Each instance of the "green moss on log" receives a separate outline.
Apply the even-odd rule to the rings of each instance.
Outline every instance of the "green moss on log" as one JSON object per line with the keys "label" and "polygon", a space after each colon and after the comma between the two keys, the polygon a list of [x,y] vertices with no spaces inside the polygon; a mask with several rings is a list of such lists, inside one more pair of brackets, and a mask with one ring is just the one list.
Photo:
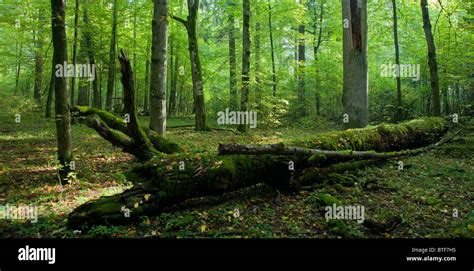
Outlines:
{"label": "green moss on log", "polygon": [[287,144],[290,145],[309,148],[329,150],[350,150],[365,151],[374,150],[378,152],[396,151],[421,147],[437,141],[445,134],[449,127],[447,121],[442,118],[421,118],[397,124],[383,124],[365,129],[349,129],[344,131],[340,131],[318,134],[310,139],[296,140]]}
{"label": "green moss on log", "polygon": [[[128,128],[124,118],[117,117],[117,116],[109,112],[95,108],[86,106],[74,106],[70,111],[76,115],[85,117],[93,115],[97,115],[105,124],[112,129],[117,130],[125,134],[130,137],[134,137],[133,136]],[[153,147],[160,152],[168,154],[176,153],[181,151],[181,148],[175,143],[160,136],[155,132],[149,128],[141,126],[141,130],[143,131],[142,136],[149,139],[150,142]]]}

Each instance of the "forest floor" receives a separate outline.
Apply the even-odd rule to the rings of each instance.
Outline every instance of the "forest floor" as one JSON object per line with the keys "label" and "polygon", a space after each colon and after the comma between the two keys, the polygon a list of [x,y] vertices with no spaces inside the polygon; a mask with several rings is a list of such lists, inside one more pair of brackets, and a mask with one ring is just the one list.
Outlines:
{"label": "forest floor", "polygon": [[[403,158],[404,169],[400,171],[396,160],[355,172],[356,183],[346,186],[336,184],[294,193],[283,193],[261,184],[235,193],[231,199],[215,204],[199,204],[186,208],[179,208],[156,216],[142,217],[141,222],[127,226],[95,226],[90,231],[79,233],[65,228],[68,213],[86,201],[121,192],[131,186],[122,173],[137,165],[133,157],[112,146],[89,128],[75,124],[72,129],[74,158],[76,165],[76,174],[69,183],[60,184],[56,174],[56,155],[55,126],[53,120],[46,120],[37,114],[21,115],[21,123],[16,123],[12,114],[0,114],[0,206],[39,205],[39,220],[35,223],[21,221],[0,220],[0,237],[47,237],[70,238],[105,237],[219,238],[228,237],[255,238],[278,238],[401,237],[474,237],[474,123],[473,119],[456,139],[431,151],[415,156]],[[170,128],[169,137],[185,147],[187,153],[196,154],[205,151],[216,153],[218,143],[224,142],[255,143],[275,143],[295,136],[303,137],[319,131],[304,129],[280,129],[251,131],[249,135],[242,135],[227,131],[196,132],[191,128]],[[324,216],[324,207],[318,204],[321,194],[329,194],[341,205],[360,205],[365,207],[365,219],[383,221],[394,215],[400,216],[404,221],[390,233],[381,234],[373,233],[354,220],[331,220],[327,222]],[[191,119],[170,119],[168,125],[174,126],[192,123]]]}

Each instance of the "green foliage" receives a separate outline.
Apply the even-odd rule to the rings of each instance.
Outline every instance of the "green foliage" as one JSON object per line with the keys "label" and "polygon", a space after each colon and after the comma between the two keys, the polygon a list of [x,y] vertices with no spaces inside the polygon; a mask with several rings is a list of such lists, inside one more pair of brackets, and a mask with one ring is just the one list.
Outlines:
{"label": "green foliage", "polygon": [[262,97],[257,106],[257,110],[258,122],[261,127],[280,127],[284,125],[284,121],[287,116],[289,108],[289,103],[287,100],[278,98],[271,96],[266,97]]}

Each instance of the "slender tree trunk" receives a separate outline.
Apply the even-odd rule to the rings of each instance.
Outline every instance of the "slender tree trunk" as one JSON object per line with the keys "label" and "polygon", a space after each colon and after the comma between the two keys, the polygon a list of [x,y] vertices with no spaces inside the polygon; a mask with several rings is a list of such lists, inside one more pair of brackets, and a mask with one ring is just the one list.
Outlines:
{"label": "slender tree trunk", "polygon": [[[241,101],[240,112],[248,112],[249,106],[249,95],[250,73],[250,18],[250,0],[243,0],[243,38],[242,63],[242,84]],[[248,128],[248,120],[244,117],[243,119],[238,127],[238,131],[245,132]]]}
{"label": "slender tree trunk", "polygon": [[[83,20],[85,27],[83,31],[84,39],[83,45],[86,49],[83,51],[88,55],[84,56],[84,60],[87,57],[90,67],[91,65],[91,70],[94,74],[94,79],[92,82],[92,105],[97,108],[101,108],[101,93],[99,89],[98,82],[96,74],[95,65],[95,60],[94,45],[92,37],[91,31],[88,27],[90,24],[88,14],[87,4],[84,0],[83,9]],[[87,83],[87,87],[83,87],[83,91],[87,91],[86,93],[87,95],[83,94],[84,97],[88,97],[81,102],[89,104],[89,92],[88,81]]]}
{"label": "slender tree trunk", "polygon": [[150,128],[162,136],[165,136],[166,132],[166,98],[167,76],[167,58],[168,36],[168,0],[154,0],[154,14],[152,22],[152,39],[151,72],[150,99]]}
{"label": "slender tree trunk", "polygon": [[[74,67],[76,66],[77,54],[77,50],[78,30],[79,8],[79,4],[80,0],[75,0],[75,10],[74,29],[73,50],[72,62]],[[71,87],[70,102],[71,106],[75,105],[75,84],[76,78],[74,75],[71,79]]]}
{"label": "slender tree trunk", "polygon": [[[261,45],[260,36],[260,31],[261,27],[259,22],[256,22],[255,29],[255,87],[256,97],[257,107],[260,111],[261,107],[262,93],[261,83],[261,79],[260,75],[261,71],[260,65],[261,57],[260,49]],[[256,14],[255,18],[259,18],[258,14]]]}
{"label": "slender tree trunk", "polygon": [[[317,14],[316,9],[316,5],[314,5],[314,9],[313,12],[315,17],[314,20],[315,20],[313,24],[314,40],[314,45],[313,49],[314,53],[314,59],[317,60],[318,56],[318,52],[321,44],[322,42],[322,35],[323,29],[322,25],[324,16],[324,2],[322,2],[320,6],[319,23],[319,32],[318,29],[318,25],[316,21],[316,16]],[[316,36],[317,31],[318,35]]]}
{"label": "slender tree trunk", "polygon": [[[325,2],[320,3],[319,25],[319,31],[316,39],[316,34],[318,30],[318,25],[316,21],[317,15],[316,8],[316,4],[315,2],[313,7],[314,7],[313,11],[314,15],[313,32],[315,33],[314,38],[314,45],[313,49],[314,53],[314,58],[316,62],[318,58],[318,53],[322,40],[323,26],[322,26],[324,14],[324,6]],[[321,98],[320,91],[319,86],[320,88],[319,79],[317,82],[317,87],[315,96],[316,98],[316,114],[319,115],[321,114]],[[317,79],[318,72],[316,69],[316,77]]]}
{"label": "slender tree trunk", "polygon": [[117,11],[118,7],[117,4],[117,0],[114,0],[113,7],[113,18],[112,31],[112,35],[110,43],[109,59],[108,72],[108,78],[106,98],[106,111],[112,111],[113,103],[114,90],[115,76],[115,67],[116,45],[117,23]]}
{"label": "slender tree trunk", "polygon": [[79,80],[78,95],[77,104],[81,106],[89,106],[89,98],[88,94],[89,90],[88,85],[88,81],[81,78]]}
{"label": "slender tree trunk", "polygon": [[[66,179],[67,176],[70,171],[70,163],[72,159],[70,112],[68,102],[69,99],[68,94],[67,78],[64,76],[60,77],[56,76],[54,86],[55,84],[55,102],[56,124],[57,136],[58,154],[58,158],[60,165],[59,173],[62,180]],[[62,64],[68,60],[67,53],[67,41],[65,23],[66,16],[65,13],[64,0],[51,0],[52,16],[52,36],[53,42],[55,67]],[[65,69],[68,67],[62,67]]]}
{"label": "slender tree trunk", "polygon": [[182,23],[186,27],[188,38],[188,46],[190,55],[193,86],[194,107],[195,117],[195,125],[197,131],[202,131],[209,130],[206,121],[205,101],[203,88],[202,69],[199,54],[197,35],[197,19],[199,7],[199,0],[188,0],[188,16],[186,20],[173,16],[174,19]]}
{"label": "slender tree trunk", "polygon": [[305,93],[305,65],[306,57],[305,53],[306,49],[305,44],[305,26],[300,24],[299,29],[299,34],[300,36],[298,40],[298,70],[297,75],[298,81],[298,109],[300,116],[306,116]]}
{"label": "slender tree trunk", "polygon": [[[399,56],[399,45],[398,40],[397,9],[396,0],[392,0],[393,14],[393,23],[394,27],[393,29],[394,33],[394,37],[395,55],[396,64],[399,68],[400,63]],[[402,120],[402,101],[401,84],[401,80],[400,76],[396,76],[397,90],[397,104],[396,115],[395,119],[398,121]]]}
{"label": "slender tree trunk", "polygon": [[431,94],[432,98],[431,115],[434,116],[441,116],[440,102],[439,91],[438,68],[437,63],[436,49],[432,32],[430,20],[427,0],[421,0],[421,6],[423,18],[423,27],[427,44],[428,50],[428,63],[430,68]]}
{"label": "slender tree trunk", "polygon": [[321,98],[319,88],[316,92],[316,96],[315,101],[316,113],[318,116],[321,115]]}
{"label": "slender tree trunk", "polygon": [[343,113],[349,120],[344,122],[344,128],[362,128],[368,126],[368,71],[367,48],[367,27],[366,4],[366,0],[342,0],[343,14],[343,63],[344,77],[342,102],[343,106]]}
{"label": "slender tree trunk", "polygon": [[54,57],[53,55],[52,63],[51,74],[50,83],[49,85],[47,97],[45,109],[45,118],[50,118],[52,117],[51,110],[52,105],[54,88],[55,84],[55,64]]}
{"label": "slender tree trunk", "polygon": [[179,48],[177,44],[178,43],[174,43],[173,47],[171,47],[172,52],[171,55],[172,62],[171,66],[172,72],[171,78],[172,76],[170,92],[170,96],[169,100],[170,100],[168,113],[170,117],[175,115],[176,111],[177,97],[177,85],[178,81],[179,65]]}
{"label": "slender tree trunk", "polygon": [[[136,66],[137,62],[137,18],[137,14],[135,9],[134,8],[133,29],[133,61],[132,66],[133,64],[134,79],[133,77],[135,84],[136,82],[136,92],[137,94],[141,92],[138,91],[138,87],[139,85],[137,79],[137,75],[138,75]],[[139,97],[138,94],[137,97]]]}
{"label": "slender tree trunk", "polygon": [[99,107],[97,108],[101,109],[102,107],[102,92],[103,80],[104,66],[102,60],[99,65],[99,74],[98,91],[98,103]]}
{"label": "slender tree trunk", "polygon": [[149,83],[150,76],[149,75],[150,65],[150,61],[147,57],[146,63],[145,74],[145,84],[144,103],[144,111],[147,115],[149,112],[149,88],[151,87]]}
{"label": "slender tree trunk", "polygon": [[269,21],[268,25],[269,27],[270,43],[271,51],[272,71],[272,78],[273,94],[274,98],[276,96],[277,86],[276,77],[275,58],[274,42],[273,37],[272,17],[272,11],[271,0],[269,0]]}
{"label": "slender tree trunk", "polygon": [[229,106],[230,110],[234,111],[238,108],[237,93],[237,89],[236,66],[236,49],[235,28],[234,26],[235,22],[233,6],[236,4],[230,1],[228,2],[229,10],[228,19],[229,53],[229,75],[230,97]]}
{"label": "slender tree trunk", "polygon": [[42,56],[43,43],[42,38],[43,40],[43,33],[42,29],[43,25],[43,10],[40,8],[38,11],[39,30],[36,32],[37,34],[35,38],[36,43],[35,54],[35,78],[34,93],[34,97],[40,104],[41,96],[42,81],[43,69],[43,54]]}
{"label": "slender tree trunk", "polygon": [[190,9],[190,16],[188,16],[189,25],[188,30],[188,35],[190,54],[192,75],[193,81],[194,105],[196,124],[196,130],[201,131],[208,129],[206,122],[205,102],[203,88],[202,70],[201,65],[198,47],[197,33],[197,29],[196,25],[199,6],[199,0],[188,0],[188,6]]}
{"label": "slender tree trunk", "polygon": [[15,87],[14,94],[16,95],[18,90],[20,74],[21,70],[21,64],[23,48],[23,42],[21,39],[20,44],[19,53],[18,57],[16,73],[15,83]]}

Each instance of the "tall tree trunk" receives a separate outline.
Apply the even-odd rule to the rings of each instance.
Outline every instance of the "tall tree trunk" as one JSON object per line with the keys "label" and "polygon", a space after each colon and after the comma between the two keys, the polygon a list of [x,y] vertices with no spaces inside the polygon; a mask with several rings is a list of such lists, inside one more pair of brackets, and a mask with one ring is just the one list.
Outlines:
{"label": "tall tree trunk", "polygon": [[[322,25],[324,16],[324,5],[325,1],[320,4],[319,23],[319,31],[318,28],[318,24],[316,21],[316,17],[317,13],[316,9],[316,5],[314,3],[313,9],[314,19],[313,25],[314,39],[313,44],[314,42],[313,52],[314,50],[314,59],[317,60],[318,53],[320,46],[322,42],[322,35],[323,29]],[[316,33],[318,33],[317,37]]]}
{"label": "tall tree trunk", "polygon": [[150,77],[149,75],[150,65],[150,61],[147,57],[146,64],[145,72],[145,76],[144,101],[144,111],[147,115],[149,112],[149,90],[151,86],[150,87],[149,81]]}
{"label": "tall tree trunk", "polygon": [[[399,45],[398,40],[397,9],[396,0],[392,0],[393,14],[393,23],[394,27],[393,29],[394,33],[394,37],[395,55],[396,64],[399,68],[400,63],[399,56]],[[401,80],[400,76],[396,76],[397,92],[397,104],[396,115],[395,119],[398,121],[402,120],[402,101],[401,84]]]}
{"label": "tall tree trunk", "polygon": [[102,90],[103,80],[104,66],[102,60],[99,65],[99,73],[98,90],[98,103],[99,107],[97,108],[101,109],[102,107]]}
{"label": "tall tree trunk", "polygon": [[55,83],[55,64],[54,57],[53,55],[52,63],[51,74],[50,83],[49,85],[47,97],[45,109],[45,118],[50,118],[52,117],[51,112],[52,103],[53,99],[53,95]]}
{"label": "tall tree trunk", "polygon": [[[77,50],[78,30],[79,8],[79,4],[80,0],[75,0],[75,10],[74,29],[73,50],[72,60],[74,68],[76,66],[77,54]],[[71,79],[70,103],[72,107],[75,103],[75,92],[76,78],[74,75]]]}
{"label": "tall tree trunk", "polygon": [[[240,112],[247,112],[249,108],[249,95],[250,73],[250,18],[250,0],[243,0],[243,40],[242,47],[243,45],[242,56],[242,84],[241,101]],[[243,119],[238,127],[238,131],[244,132],[248,129],[248,119],[244,118]]]}
{"label": "tall tree trunk", "polygon": [[423,18],[423,27],[427,44],[428,50],[428,62],[430,69],[431,93],[432,98],[431,115],[434,116],[440,116],[441,114],[440,103],[439,90],[438,69],[436,57],[436,49],[432,32],[430,20],[427,0],[421,0],[421,6]]}
{"label": "tall tree trunk", "polygon": [[171,48],[171,57],[170,57],[172,61],[171,66],[172,72],[171,79],[170,98],[168,114],[170,117],[175,115],[176,108],[177,102],[177,85],[178,81],[179,65],[179,48],[177,43],[173,41],[173,45]]}
{"label": "tall tree trunk", "polygon": [[166,98],[167,76],[167,58],[168,36],[168,0],[154,0],[154,14],[152,22],[152,37],[151,70],[150,99],[150,128],[155,131],[161,136],[165,136],[166,132]]}
{"label": "tall tree trunk", "polygon": [[15,84],[15,88],[14,93],[16,96],[18,89],[19,85],[19,81],[21,69],[21,64],[23,48],[23,41],[21,38],[19,52],[16,71]]}
{"label": "tall tree trunk", "polygon": [[43,72],[43,58],[42,53],[43,43],[42,38],[43,40],[43,33],[42,29],[43,25],[43,11],[40,7],[40,9],[38,9],[38,14],[39,30],[36,32],[37,34],[35,38],[36,43],[35,54],[35,78],[34,93],[34,97],[38,102],[39,103],[41,99],[42,78]]}
{"label": "tall tree trunk", "polygon": [[[55,103],[56,123],[58,154],[58,159],[60,164],[59,173],[62,180],[66,179],[67,176],[70,171],[70,163],[72,159],[70,112],[68,102],[68,94],[67,77],[63,76],[60,77],[56,76],[54,84],[55,86]],[[64,0],[51,0],[52,16],[52,36],[53,42],[55,67],[62,65],[68,60],[67,53],[67,41],[65,23],[66,16],[65,11]],[[68,67],[62,67],[65,69]]]}
{"label": "tall tree trunk", "polygon": [[[91,67],[91,71],[94,73],[94,79],[92,82],[92,105],[97,108],[101,108],[101,95],[96,74],[95,65],[95,59],[94,46],[91,31],[88,27],[91,25],[89,21],[87,5],[86,1],[84,1],[83,10],[83,20],[85,27],[83,31],[84,39],[84,47],[87,49],[83,50],[87,53],[88,62]],[[87,100],[83,100],[83,103],[89,103],[89,92],[88,94],[89,87],[87,86],[85,90],[87,91],[87,95],[82,95],[88,98]]]}
{"label": "tall tree trunk", "polygon": [[112,31],[112,35],[110,43],[109,59],[108,72],[108,78],[106,98],[106,110],[111,112],[113,105],[114,86],[115,80],[115,67],[116,45],[117,23],[117,11],[118,7],[117,4],[117,0],[114,0],[113,7],[113,18]]}
{"label": "tall tree trunk", "polygon": [[318,116],[321,115],[321,98],[319,89],[317,90],[316,91],[316,96],[315,101],[316,113]]}
{"label": "tall tree trunk", "polygon": [[274,42],[273,37],[272,15],[272,11],[271,0],[268,1],[269,5],[269,21],[268,21],[270,40],[271,53],[272,69],[272,78],[273,94],[274,98],[276,96],[277,86],[276,77],[275,58]]}
{"label": "tall tree trunk", "polygon": [[235,111],[238,107],[237,95],[237,91],[236,64],[236,45],[235,30],[234,23],[235,25],[234,11],[233,7],[236,5],[232,1],[228,1],[229,12],[228,17],[228,27],[229,49],[229,77],[230,95],[229,106],[230,110]]}
{"label": "tall tree trunk", "polygon": [[195,117],[195,125],[197,131],[202,131],[209,130],[206,121],[205,101],[203,87],[202,71],[199,53],[197,34],[197,19],[199,7],[199,0],[188,0],[188,15],[187,20],[174,16],[172,17],[176,20],[180,22],[186,27],[188,38],[188,46],[190,55],[193,86],[194,107]]}
{"label": "tall tree trunk", "polygon": [[306,49],[305,44],[305,26],[300,24],[299,29],[299,34],[300,36],[298,40],[298,68],[297,77],[298,87],[297,85],[298,91],[298,111],[300,116],[306,116],[305,93],[305,65],[306,57],[305,53]]}
{"label": "tall tree trunk", "polygon": [[343,63],[344,77],[342,102],[343,106],[343,113],[349,120],[344,122],[344,128],[362,128],[368,126],[368,71],[367,48],[367,27],[366,4],[366,0],[342,0],[343,22]]}
{"label": "tall tree trunk", "polygon": [[81,106],[89,106],[89,98],[88,91],[89,93],[89,88],[87,80],[80,78],[79,80],[78,95],[77,104]]}
{"label": "tall tree trunk", "polygon": [[[255,88],[257,107],[260,111],[261,107],[262,94],[261,81],[261,76],[260,78],[261,69],[260,62],[261,58],[260,47],[261,47],[260,34],[261,27],[259,22],[256,22],[255,29]],[[259,18],[258,14],[256,14],[255,18]]]}
{"label": "tall tree trunk", "polygon": [[[139,93],[138,88],[139,85],[137,79],[137,70],[136,66],[137,62],[137,19],[137,13],[135,9],[134,8],[133,29],[133,60],[132,64],[134,75],[134,81],[136,84],[137,92],[136,90],[137,96],[138,97],[139,97],[138,94]],[[136,2],[132,2],[135,4],[136,4]]]}
{"label": "tall tree trunk", "polygon": [[[313,21],[314,19],[313,25],[314,39],[313,41],[314,45],[313,49],[314,53],[314,60],[317,61],[318,57],[318,53],[320,46],[322,42],[322,38],[323,26],[322,26],[324,15],[324,6],[325,2],[321,2],[320,6],[319,23],[319,32],[318,32],[317,13],[316,8],[316,4],[314,1],[313,6],[313,12],[314,16]],[[316,114],[319,115],[321,114],[321,98],[320,91],[319,86],[320,88],[319,79],[317,82],[317,87],[315,96],[316,98]],[[316,78],[318,73],[316,69]],[[317,37],[316,33],[318,33]]]}

